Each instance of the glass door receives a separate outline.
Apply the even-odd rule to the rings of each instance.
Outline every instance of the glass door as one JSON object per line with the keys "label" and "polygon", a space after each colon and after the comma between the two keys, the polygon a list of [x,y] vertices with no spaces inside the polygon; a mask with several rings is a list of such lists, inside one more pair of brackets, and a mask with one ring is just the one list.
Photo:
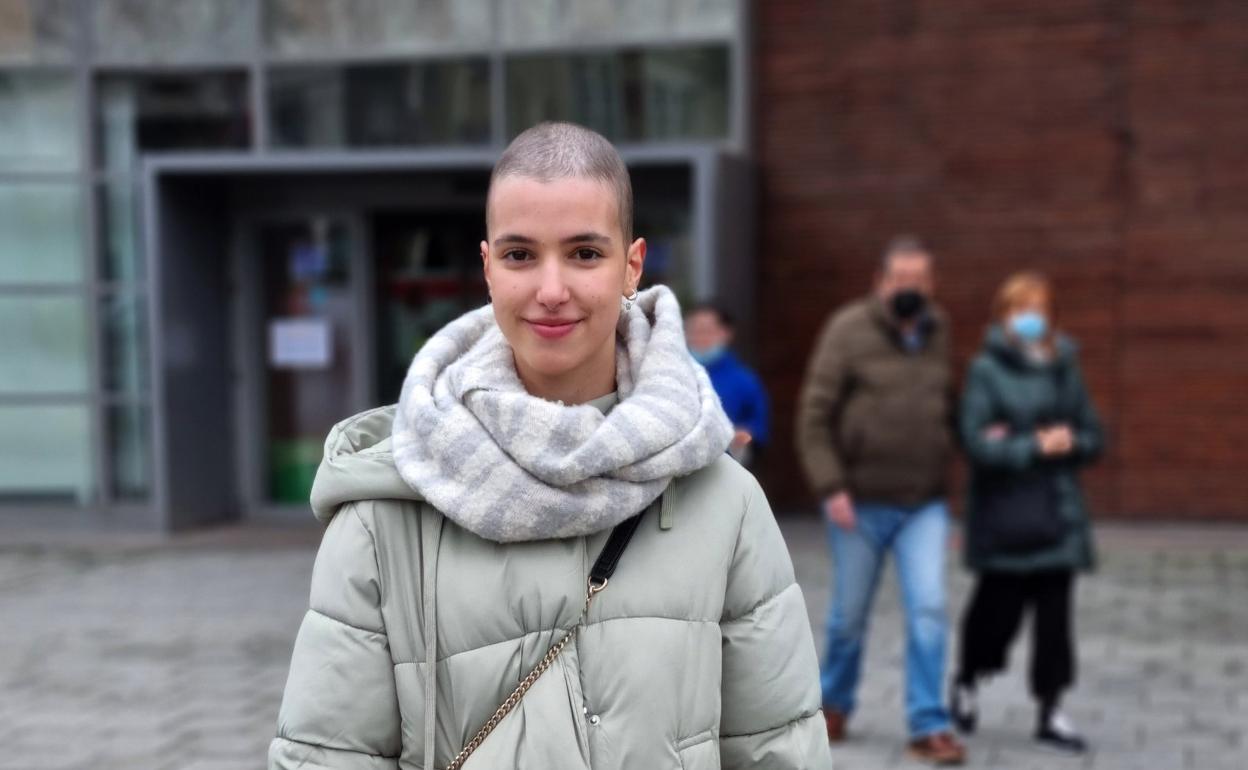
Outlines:
{"label": "glass door", "polygon": [[414,355],[432,334],[462,313],[485,304],[488,298],[478,246],[484,235],[484,216],[478,207],[430,211],[404,211],[374,212],[369,221],[375,268],[377,323],[377,379],[380,403],[397,402],[408,367]]}
{"label": "glass door", "polygon": [[250,365],[243,371],[250,384],[252,424],[240,432],[243,442],[260,442],[250,450],[253,506],[306,506],[325,438],[332,425],[356,412],[359,371],[354,359],[357,311],[354,274],[361,262],[359,229],[351,216],[309,216],[257,221],[250,226],[251,256],[242,267],[244,281],[249,283],[252,311],[246,314],[244,344],[251,348]]}

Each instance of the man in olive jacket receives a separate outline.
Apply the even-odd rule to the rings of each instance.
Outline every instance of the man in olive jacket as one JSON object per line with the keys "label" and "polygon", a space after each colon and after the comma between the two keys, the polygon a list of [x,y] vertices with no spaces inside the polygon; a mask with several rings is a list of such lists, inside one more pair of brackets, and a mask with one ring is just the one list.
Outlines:
{"label": "man in olive jacket", "polygon": [[933,257],[916,238],[897,238],[886,248],[873,295],[841,309],[826,323],[808,367],[797,416],[798,450],[809,482],[823,504],[836,579],[827,624],[827,646],[821,674],[823,702],[830,741],[842,740],[847,718],[853,710],[869,613],[884,558],[890,550],[895,556],[906,619],[906,715],[912,756],[939,764],[961,764],[966,752],[950,731],[950,719],[942,700],[947,625],[945,612],[944,571],[948,526],[946,471],[952,448],[952,387],[949,326],[946,315],[932,301]]}

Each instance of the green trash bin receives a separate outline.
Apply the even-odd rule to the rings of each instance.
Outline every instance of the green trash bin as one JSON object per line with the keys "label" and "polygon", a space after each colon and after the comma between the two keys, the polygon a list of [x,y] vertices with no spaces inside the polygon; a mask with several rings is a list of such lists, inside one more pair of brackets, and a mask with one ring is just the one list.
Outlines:
{"label": "green trash bin", "polygon": [[313,439],[283,439],[271,441],[269,462],[270,494],[272,502],[286,504],[308,504],[311,490],[316,471],[322,458],[323,447],[320,441]]}

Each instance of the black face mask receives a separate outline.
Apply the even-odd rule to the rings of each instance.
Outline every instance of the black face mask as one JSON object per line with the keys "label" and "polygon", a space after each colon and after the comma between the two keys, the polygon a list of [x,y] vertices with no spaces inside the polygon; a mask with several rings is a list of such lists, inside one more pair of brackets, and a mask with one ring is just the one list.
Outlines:
{"label": "black face mask", "polygon": [[926,304],[926,298],[924,294],[915,290],[903,290],[893,294],[890,301],[890,305],[893,313],[898,319],[905,321],[911,320],[921,314]]}

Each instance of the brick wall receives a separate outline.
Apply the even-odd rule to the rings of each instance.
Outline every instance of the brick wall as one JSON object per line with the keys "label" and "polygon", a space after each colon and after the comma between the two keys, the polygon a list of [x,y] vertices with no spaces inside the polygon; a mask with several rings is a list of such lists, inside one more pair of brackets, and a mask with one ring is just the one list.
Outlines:
{"label": "brick wall", "polygon": [[959,369],[979,345],[994,289],[1011,271],[1040,268],[1057,282],[1061,326],[1081,342],[1086,377],[1113,439],[1106,460],[1086,476],[1095,511],[1121,517],[1248,518],[1248,127],[1248,4],[1226,0],[1014,0],[769,0],[755,4],[756,51],[755,118],[761,206],[759,234],[760,367],[774,397],[778,434],[762,475],[778,506],[800,505],[808,499],[791,446],[793,413],[808,351],[823,320],[835,306],[868,290],[883,241],[896,232],[914,232],[929,242],[938,256],[939,296],[954,318]]}

